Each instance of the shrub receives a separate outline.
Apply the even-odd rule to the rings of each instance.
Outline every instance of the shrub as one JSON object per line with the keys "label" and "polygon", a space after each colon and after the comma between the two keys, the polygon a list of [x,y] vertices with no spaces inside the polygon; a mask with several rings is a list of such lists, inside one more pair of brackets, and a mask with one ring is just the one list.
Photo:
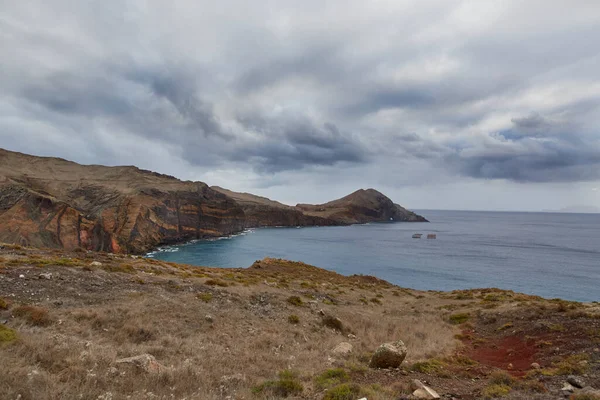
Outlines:
{"label": "shrub", "polygon": [[329,369],[323,372],[323,373],[316,377],[315,381],[317,386],[322,389],[342,383],[347,382],[350,378],[348,374],[344,369],[340,368],[336,368],[332,369]]}
{"label": "shrub", "polygon": [[295,373],[290,370],[283,370],[278,375],[278,380],[267,381],[253,388],[252,391],[255,394],[260,394],[271,393],[272,395],[284,397],[301,393],[303,390],[303,385],[299,382]]}
{"label": "shrub", "polygon": [[426,361],[414,363],[411,367],[411,371],[419,372],[427,374],[431,374],[436,373],[442,370],[445,365],[443,362],[436,359],[432,359]]}
{"label": "shrub", "polygon": [[293,314],[288,316],[288,322],[292,324],[298,324],[300,321],[299,317],[297,315]]}
{"label": "shrub", "polygon": [[0,325],[0,345],[7,343],[9,343],[17,339],[17,335],[15,331],[1,324]]}
{"label": "shrub", "polygon": [[326,316],[324,317],[323,318],[323,325],[330,328],[338,331],[343,333],[344,331],[344,327],[342,321],[338,318],[331,316]]}
{"label": "shrub", "polygon": [[295,306],[302,306],[303,304],[303,302],[301,298],[297,296],[290,296],[287,300],[288,303]]}
{"label": "shrub", "polygon": [[359,397],[361,392],[360,387],[356,384],[342,384],[327,391],[322,400],[354,400]]}
{"label": "shrub", "polygon": [[30,306],[20,306],[13,309],[13,314],[18,317],[24,318],[26,321],[32,325],[39,326],[45,326],[50,325],[52,321],[50,318],[46,309],[40,307]]}
{"label": "shrub", "polygon": [[457,325],[465,323],[470,317],[471,316],[467,313],[457,313],[459,314],[454,314],[450,315],[449,319],[449,323]]}
{"label": "shrub", "polygon": [[219,279],[210,279],[205,282],[206,285],[213,286],[227,287],[228,286],[227,282],[224,281]]}
{"label": "shrub", "polygon": [[5,299],[0,297],[0,310],[5,310],[9,308],[10,307],[10,303],[9,301]]}
{"label": "shrub", "polygon": [[496,385],[501,385],[512,386],[515,382],[513,377],[509,374],[503,371],[494,371],[490,376],[490,383]]}
{"label": "shrub", "polygon": [[380,298],[375,297],[373,298],[372,298],[369,300],[373,303],[380,305],[382,304],[381,300],[378,299]]}
{"label": "shrub", "polygon": [[207,292],[205,293],[199,293],[197,296],[198,299],[206,303],[210,302],[213,298],[213,297],[212,293]]}
{"label": "shrub", "polygon": [[508,394],[511,390],[510,386],[499,384],[492,384],[483,389],[482,394],[485,399],[489,399],[493,398],[502,397]]}

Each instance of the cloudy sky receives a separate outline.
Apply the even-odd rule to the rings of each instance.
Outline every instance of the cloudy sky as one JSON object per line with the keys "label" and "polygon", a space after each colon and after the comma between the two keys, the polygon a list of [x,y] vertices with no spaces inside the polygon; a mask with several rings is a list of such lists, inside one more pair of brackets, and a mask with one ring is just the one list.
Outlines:
{"label": "cloudy sky", "polygon": [[597,0],[543,1],[306,0],[300,1],[128,1],[122,0],[22,1],[0,0],[0,147],[38,155],[56,156],[88,164],[133,165],[188,179],[264,195],[289,203],[326,201],[360,188],[374,187],[410,208],[521,210],[556,209],[572,205],[600,205],[600,4]]}

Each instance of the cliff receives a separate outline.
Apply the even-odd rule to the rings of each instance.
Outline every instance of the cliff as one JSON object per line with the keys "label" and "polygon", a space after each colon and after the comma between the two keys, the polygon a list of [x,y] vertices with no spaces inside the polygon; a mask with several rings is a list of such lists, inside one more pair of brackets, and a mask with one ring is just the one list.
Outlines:
{"label": "cliff", "polygon": [[79,247],[97,251],[143,253],[161,244],[232,234],[249,227],[268,226],[295,226],[334,225],[385,220],[412,221],[425,220],[393,204],[388,198],[373,190],[360,191],[344,198],[321,206],[289,206],[258,196],[233,192],[217,187],[212,188],[201,182],[181,181],[175,178],[130,166],[109,167],[96,165],[83,165],[57,158],[37,157],[0,149],[0,241],[30,246],[72,249]]}

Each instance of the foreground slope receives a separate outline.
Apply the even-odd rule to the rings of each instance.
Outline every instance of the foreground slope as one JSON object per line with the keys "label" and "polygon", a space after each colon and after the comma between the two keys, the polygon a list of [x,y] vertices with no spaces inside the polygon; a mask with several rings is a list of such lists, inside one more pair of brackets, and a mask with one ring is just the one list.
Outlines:
{"label": "foreground slope", "polygon": [[[73,249],[78,248],[119,253],[143,253],[161,244],[181,242],[192,239],[229,235],[250,227],[269,226],[293,226],[338,225],[351,223],[387,220],[388,215],[398,216],[398,220],[416,220],[410,212],[399,208],[383,195],[377,194],[357,208],[349,203],[345,211],[326,215],[310,212],[303,212],[302,208],[288,206],[257,196],[232,192],[218,187],[212,188],[201,182],[181,181],[173,177],[144,170],[131,166],[111,167],[96,165],[83,165],[57,158],[37,157],[0,149],[0,240],[29,246]],[[404,219],[399,217],[405,211],[408,217]]]}
{"label": "foreground slope", "polygon": [[[401,288],[373,277],[341,275],[298,262],[270,259],[258,261],[248,269],[200,268],[117,254],[28,249],[9,244],[0,248],[0,399],[42,400],[63,398],[128,399],[344,399],[395,400],[409,398],[413,378],[425,382],[445,398],[472,400],[502,396],[506,399],[563,399],[561,389],[570,374],[590,387],[600,388],[600,305],[539,298],[496,289],[443,292],[424,292]],[[404,340],[409,353],[399,369],[381,370],[368,367],[371,354],[381,343]],[[352,346],[349,354],[333,350],[344,341]],[[127,359],[138,356],[138,365]]]}

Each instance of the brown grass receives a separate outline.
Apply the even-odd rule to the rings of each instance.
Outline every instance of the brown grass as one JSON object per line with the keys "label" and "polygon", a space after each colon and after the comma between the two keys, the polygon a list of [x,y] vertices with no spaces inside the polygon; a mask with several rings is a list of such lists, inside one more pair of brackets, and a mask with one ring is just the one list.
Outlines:
{"label": "brown grass", "polygon": [[23,319],[27,322],[32,325],[39,326],[47,326],[52,323],[52,319],[50,318],[48,310],[44,308],[27,305],[20,305],[22,306],[15,307],[12,311],[13,315]]}
{"label": "brown grass", "polygon": [[[79,266],[46,266],[59,272],[65,280],[28,279],[28,291],[39,285],[44,291],[36,306],[16,306],[0,312],[15,315],[7,327],[18,339],[0,347],[0,391],[5,398],[38,399],[71,398],[106,398],[108,391],[116,398],[146,399],[149,391],[157,398],[197,398],[213,400],[229,397],[277,399],[287,395],[310,399],[327,397],[333,400],[366,397],[370,400],[391,400],[410,392],[409,383],[414,375],[425,374],[433,378],[448,379],[442,375],[451,368],[478,369],[479,365],[465,357],[454,355],[461,343],[455,338],[469,324],[453,325],[448,311],[438,307],[455,304],[470,304],[457,294],[428,293],[406,290],[369,277],[347,277],[300,263],[265,259],[246,270],[226,270],[188,267],[175,264],[94,254],[95,259],[116,268],[85,271]],[[369,357],[380,343],[403,340],[409,351],[403,366],[408,377],[368,369]],[[166,368],[155,376],[116,365],[115,360],[145,353],[151,354]],[[331,350],[343,341],[351,341],[353,353],[329,366]],[[553,371],[576,371],[583,355],[552,365]],[[476,299],[491,295],[512,300],[511,293],[471,291],[459,295]],[[502,393],[507,382],[493,379],[485,396]],[[472,307],[460,310],[470,316],[469,323],[475,323],[479,316]],[[15,304],[26,303],[29,291],[15,297]],[[128,275],[110,273],[121,269],[132,270]],[[23,258],[24,264],[9,268],[29,268],[30,262]],[[504,320],[489,327],[493,332]],[[369,300],[385,298],[380,305]]]}

